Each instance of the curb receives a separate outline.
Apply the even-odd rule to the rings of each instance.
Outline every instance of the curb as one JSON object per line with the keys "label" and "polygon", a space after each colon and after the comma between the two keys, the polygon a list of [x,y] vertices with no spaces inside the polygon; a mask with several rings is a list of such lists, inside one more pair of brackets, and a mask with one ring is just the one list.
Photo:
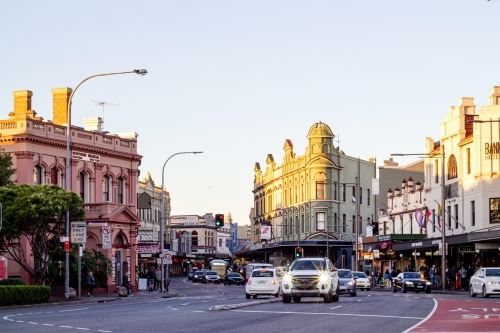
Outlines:
{"label": "curb", "polygon": [[239,308],[257,305],[264,304],[274,303],[278,302],[282,302],[282,298],[278,296],[278,298],[262,300],[260,301],[255,301],[243,303],[234,304],[222,305],[212,306],[214,307],[209,308],[209,311],[218,311],[231,310]]}

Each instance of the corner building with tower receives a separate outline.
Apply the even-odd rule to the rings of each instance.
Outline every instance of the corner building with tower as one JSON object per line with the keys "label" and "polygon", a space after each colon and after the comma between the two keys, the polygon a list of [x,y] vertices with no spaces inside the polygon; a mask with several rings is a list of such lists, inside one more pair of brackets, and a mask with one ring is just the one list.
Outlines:
{"label": "corner building with tower", "polygon": [[[328,125],[320,121],[311,126],[307,134],[307,144],[304,155],[297,156],[291,140],[286,139],[283,146],[284,157],[281,165],[276,163],[272,154],[267,155],[265,169],[257,162],[254,167],[254,206],[251,210],[252,245],[249,250],[237,252],[237,256],[252,260],[272,263],[276,266],[288,266],[294,261],[296,247],[302,247],[304,257],[313,256],[328,257],[339,268],[356,268],[354,247],[356,235],[361,236],[372,233],[372,223],[376,214],[376,203],[371,189],[373,180],[376,176],[376,164],[374,159],[365,160],[347,155],[334,145],[334,134]],[[372,263],[361,258],[357,269],[363,269]],[[355,191],[357,181],[359,190]]]}

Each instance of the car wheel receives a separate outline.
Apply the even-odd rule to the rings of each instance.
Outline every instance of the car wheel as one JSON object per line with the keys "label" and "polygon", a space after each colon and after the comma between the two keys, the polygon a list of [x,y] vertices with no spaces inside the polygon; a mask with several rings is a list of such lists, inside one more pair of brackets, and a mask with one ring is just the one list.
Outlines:
{"label": "car wheel", "polygon": [[470,292],[470,296],[472,297],[476,297],[477,294],[473,292],[473,290],[472,285],[469,286]]}
{"label": "car wheel", "polygon": [[415,291],[416,294],[420,293],[418,292],[420,291]]}
{"label": "car wheel", "polygon": [[339,300],[339,287],[338,285],[334,296],[333,294],[331,299],[332,301],[333,302],[338,302]]}
{"label": "car wheel", "polygon": [[253,295],[253,298],[256,299],[257,297],[257,295]]}
{"label": "car wheel", "polygon": [[405,285],[403,285],[402,288],[402,293],[406,293],[407,291],[405,287]]}
{"label": "car wheel", "polygon": [[352,298],[353,297],[356,297],[357,296],[357,292],[354,292],[350,294]]}
{"label": "car wheel", "polygon": [[330,294],[327,293],[323,295],[324,301],[324,303],[331,303],[332,299]]}
{"label": "car wheel", "polygon": [[224,287],[226,284],[226,282],[224,282]]}
{"label": "car wheel", "polygon": [[395,287],[393,287],[393,293],[397,293],[397,288]]}
{"label": "car wheel", "polygon": [[283,303],[291,303],[291,295],[287,294],[283,294],[282,301],[283,299]]}
{"label": "car wheel", "polygon": [[277,293],[274,294],[275,297],[279,297],[280,291],[280,289],[278,289]]}
{"label": "car wheel", "polygon": [[192,280],[193,283],[195,283],[195,280]]}
{"label": "car wheel", "polygon": [[484,285],[482,291],[482,295],[484,298],[488,298],[489,296],[490,295],[486,293],[486,288]]}
{"label": "car wheel", "polygon": [[246,299],[250,299],[251,295],[247,293],[246,294]]}
{"label": "car wheel", "polygon": [[365,289],[368,291],[370,291],[370,288]]}
{"label": "car wheel", "polygon": [[228,282],[228,286],[232,285],[231,284],[231,282]]}
{"label": "car wheel", "polygon": [[432,293],[431,292],[431,288],[427,288],[429,289],[426,289],[425,293],[428,294]]}
{"label": "car wheel", "polygon": [[301,301],[301,297],[299,296],[294,296],[293,299],[294,303],[299,303]]}

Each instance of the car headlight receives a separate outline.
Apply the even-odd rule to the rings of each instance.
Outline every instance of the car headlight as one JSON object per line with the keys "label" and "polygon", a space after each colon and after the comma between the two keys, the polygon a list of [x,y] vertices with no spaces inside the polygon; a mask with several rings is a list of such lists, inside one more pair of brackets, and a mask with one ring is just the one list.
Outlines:
{"label": "car headlight", "polygon": [[404,282],[408,285],[413,285],[413,282],[409,281]]}
{"label": "car headlight", "polygon": [[487,282],[489,285],[499,285],[499,282],[490,280]]}
{"label": "car headlight", "polygon": [[347,282],[348,285],[352,285],[353,283],[353,281],[351,281]]}
{"label": "car headlight", "polygon": [[321,274],[319,279],[320,283],[323,283],[328,282],[329,278],[330,277],[326,274]]}
{"label": "car headlight", "polygon": [[285,276],[284,274],[283,281],[283,282],[287,282],[290,283],[292,279],[291,275],[287,274]]}
{"label": "car headlight", "polygon": [[426,285],[431,285],[431,283],[430,282],[426,282]]}

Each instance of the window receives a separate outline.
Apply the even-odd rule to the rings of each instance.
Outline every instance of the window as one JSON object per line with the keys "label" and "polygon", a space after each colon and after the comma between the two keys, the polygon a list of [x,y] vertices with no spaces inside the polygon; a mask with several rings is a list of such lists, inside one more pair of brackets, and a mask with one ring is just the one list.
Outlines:
{"label": "window", "polygon": [[363,190],[360,186],[359,191],[359,203],[361,206],[362,202],[363,193],[362,195],[363,191]]}
{"label": "window", "polygon": [[434,162],[434,168],[435,182],[436,184],[439,183],[439,161],[436,159]]}
{"label": "window", "polygon": [[125,182],[123,178],[118,178],[117,193],[117,203],[120,204],[124,204],[124,190]]}
{"label": "window", "polygon": [[471,201],[471,226],[475,226],[475,201]]}
{"label": "window", "polygon": [[299,218],[297,215],[296,219],[296,223],[294,233],[299,234],[300,234],[300,225]]}
{"label": "window", "polygon": [[89,202],[88,196],[89,190],[89,178],[87,173],[85,172],[80,172],[79,186],[80,196],[83,200],[85,202]]}
{"label": "window", "polygon": [[467,174],[470,174],[471,172],[471,163],[470,148],[467,148],[466,151],[466,161],[467,165],[466,168]]}
{"label": "window", "polygon": [[352,186],[352,203],[355,203],[356,197],[355,186]]}
{"label": "window", "polygon": [[346,202],[346,186],[344,183],[342,186],[342,201],[345,202]]}
{"label": "window", "polygon": [[333,187],[334,196],[334,200],[337,200],[337,184],[335,181],[333,185],[334,189]]}
{"label": "window", "polygon": [[490,223],[500,223],[500,198],[490,198]]}
{"label": "window", "polygon": [[220,238],[218,239],[219,245],[217,246],[222,247],[222,238]]}
{"label": "window", "polygon": [[285,200],[284,204],[286,207],[288,203],[287,202],[287,191],[285,188],[284,193]]}
{"label": "window", "polygon": [[323,182],[316,182],[316,199],[325,199],[325,183]]}
{"label": "window", "polygon": [[288,235],[288,220],[289,219],[285,218],[283,228],[284,226],[283,235],[286,236]]}
{"label": "window", "polygon": [[60,185],[60,176],[59,178],[60,173],[58,168],[57,167],[53,167],[51,170],[51,184],[56,185]]}
{"label": "window", "polygon": [[458,219],[459,219],[458,212],[458,205],[454,205],[455,219],[455,227],[457,230],[459,226]]}
{"label": "window", "polygon": [[301,200],[304,201],[305,201],[304,189],[304,185],[302,183],[301,188]]}
{"label": "window", "polygon": [[453,179],[458,177],[457,170],[457,164],[456,159],[454,155],[451,155],[448,161],[448,180]]}
{"label": "window", "polygon": [[40,165],[36,165],[33,170],[33,185],[41,185],[43,180],[43,175],[42,177],[43,170],[41,166]]}
{"label": "window", "polygon": [[347,227],[346,214],[343,214],[342,217],[342,232],[345,233],[347,232]]}
{"label": "window", "polygon": [[338,232],[339,228],[337,218],[337,213],[334,213],[334,232]]}
{"label": "window", "polygon": [[436,218],[435,209],[433,209],[432,212],[432,216],[433,232],[437,231],[436,230]]}
{"label": "window", "polygon": [[451,230],[451,206],[447,206],[448,220],[448,226]]}
{"label": "window", "polygon": [[110,177],[108,176],[104,176],[102,181],[102,185],[103,195],[102,200],[106,202],[110,201]]}
{"label": "window", "polygon": [[316,215],[316,230],[325,230],[325,219],[326,213],[324,212],[317,212]]}
{"label": "window", "polygon": [[295,203],[298,203],[298,190],[296,185],[294,190],[295,194]]}
{"label": "window", "polygon": [[367,206],[370,206],[371,204],[371,190],[369,189],[367,189]]}
{"label": "window", "polygon": [[355,227],[356,229],[356,217],[354,214],[352,217],[352,233],[355,234],[356,232]]}
{"label": "window", "polygon": [[303,234],[305,232],[304,225],[304,214],[302,214],[301,217],[301,227],[300,229]]}
{"label": "window", "polygon": [[194,246],[198,246],[198,235],[197,231],[192,231],[191,236],[191,245]]}

